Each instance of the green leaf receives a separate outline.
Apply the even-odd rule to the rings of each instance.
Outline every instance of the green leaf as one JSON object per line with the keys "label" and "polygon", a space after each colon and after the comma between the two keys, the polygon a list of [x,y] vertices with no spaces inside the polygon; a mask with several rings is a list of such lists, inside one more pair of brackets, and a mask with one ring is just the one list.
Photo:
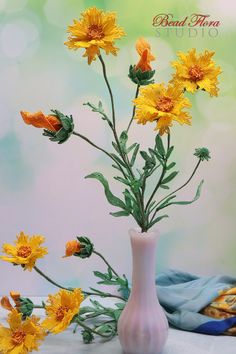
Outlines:
{"label": "green leaf", "polygon": [[128,149],[127,147],[127,155],[129,153],[136,147],[137,143],[132,144]]}
{"label": "green leaf", "polygon": [[123,178],[118,176],[115,176],[114,179],[128,186],[130,186],[130,182]]}
{"label": "green leaf", "polygon": [[160,185],[160,188],[165,189],[171,189],[166,185]]}
{"label": "green leaf", "polygon": [[168,218],[169,216],[165,214],[165,215],[160,216],[156,218],[149,224],[149,228],[153,226],[155,224],[160,221],[164,218]]}
{"label": "green leaf", "polygon": [[174,162],[170,163],[166,168],[166,170],[169,170],[175,166],[177,164]]}
{"label": "green leaf", "polygon": [[173,172],[165,178],[162,180],[162,185],[164,185],[168,183],[175,178],[178,173],[176,170],[175,172]]}
{"label": "green leaf", "polygon": [[155,141],[156,143],[156,148],[158,152],[159,152],[161,156],[165,156],[165,149],[161,138],[159,134],[156,137]]}
{"label": "green leaf", "polygon": [[168,150],[166,155],[166,159],[168,159],[172,153],[174,149],[174,146],[171,146]]}
{"label": "green leaf", "polygon": [[130,163],[131,167],[134,165],[137,155],[137,154],[139,150],[140,144],[137,144],[134,150]]}
{"label": "green leaf", "polygon": [[119,149],[116,143],[114,142],[112,142],[112,145],[116,151],[117,152],[119,153]]}
{"label": "green leaf", "polygon": [[117,161],[117,164],[118,162],[121,166],[126,167],[126,166],[122,160],[116,155],[112,153],[111,152],[111,156]]}
{"label": "green leaf", "polygon": [[123,210],[125,211],[113,212],[112,212],[109,214],[115,217],[119,217],[128,216],[131,214],[129,213],[131,212],[127,211]]}
{"label": "green leaf", "polygon": [[157,210],[160,210],[164,208],[169,202],[170,201],[176,197],[176,195],[171,195],[173,196],[168,197],[164,202],[157,207]]}
{"label": "green leaf", "polygon": [[119,140],[120,146],[122,150],[122,151],[126,152],[126,144],[128,140],[128,136],[126,131],[123,131],[120,136]]}
{"label": "green leaf", "polygon": [[102,186],[103,185],[106,197],[108,201],[111,205],[125,209],[126,207],[123,201],[114,195],[110,190],[108,182],[102,174],[98,172],[96,172],[86,176],[85,178],[92,178],[96,179],[101,182]]}
{"label": "green leaf", "polygon": [[186,205],[191,204],[197,200],[198,200],[201,194],[202,184],[203,186],[204,180],[202,180],[199,185],[196,192],[195,196],[191,201],[187,201],[173,202],[168,205]]}

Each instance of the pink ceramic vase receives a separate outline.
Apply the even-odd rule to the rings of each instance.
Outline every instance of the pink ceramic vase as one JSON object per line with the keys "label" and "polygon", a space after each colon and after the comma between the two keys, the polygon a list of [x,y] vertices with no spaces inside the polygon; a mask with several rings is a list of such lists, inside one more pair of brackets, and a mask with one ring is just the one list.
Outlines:
{"label": "pink ceramic vase", "polygon": [[118,333],[120,342],[125,354],[160,354],[166,342],[168,334],[168,322],[164,312],[158,301],[155,282],[156,254],[156,241],[158,234],[156,231],[141,233],[131,229],[129,232],[131,240],[133,260],[132,289],[129,299],[120,317],[118,324]]}

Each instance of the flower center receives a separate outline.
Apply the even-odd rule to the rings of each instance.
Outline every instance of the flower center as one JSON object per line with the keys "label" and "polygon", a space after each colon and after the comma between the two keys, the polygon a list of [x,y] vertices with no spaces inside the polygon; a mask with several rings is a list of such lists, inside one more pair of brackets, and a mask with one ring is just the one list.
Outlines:
{"label": "flower center", "polygon": [[202,69],[197,65],[193,65],[189,70],[190,79],[193,81],[195,81],[202,80],[204,76],[204,73]]}
{"label": "flower center", "polygon": [[59,321],[63,320],[63,319],[65,315],[68,311],[69,310],[68,307],[64,306],[61,306],[57,309],[56,314],[56,320]]}
{"label": "flower center", "polygon": [[174,106],[173,102],[171,98],[166,96],[161,96],[158,100],[157,105],[157,109],[163,112],[170,112]]}
{"label": "flower center", "polygon": [[17,253],[18,256],[23,258],[27,258],[32,252],[32,250],[30,246],[20,246]]}
{"label": "flower center", "polygon": [[17,330],[19,331],[15,331],[12,335],[11,339],[12,339],[13,344],[18,345],[22,344],[24,342],[26,335],[26,333],[21,330]]}
{"label": "flower center", "polygon": [[88,29],[87,35],[89,40],[96,40],[96,39],[98,40],[104,37],[104,35],[102,27],[98,25],[90,25]]}

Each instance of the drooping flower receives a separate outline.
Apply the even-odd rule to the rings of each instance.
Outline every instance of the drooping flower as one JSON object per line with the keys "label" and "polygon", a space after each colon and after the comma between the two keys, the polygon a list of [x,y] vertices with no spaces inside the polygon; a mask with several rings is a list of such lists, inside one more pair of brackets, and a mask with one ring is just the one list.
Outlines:
{"label": "drooping flower", "polygon": [[218,82],[218,76],[222,71],[220,67],[216,67],[214,60],[212,58],[216,52],[212,51],[207,51],[206,49],[204,53],[197,54],[195,47],[186,54],[182,52],[178,52],[179,61],[172,62],[172,65],[176,70],[173,76],[172,82],[176,82],[182,86],[183,88],[192,93],[196,92],[199,89],[206,91],[212,96],[217,96],[219,90],[217,86]]}
{"label": "drooping flower", "polygon": [[66,329],[70,324],[74,316],[78,314],[80,307],[81,302],[84,300],[84,297],[81,289],[74,289],[73,291],[65,290],[61,290],[54,295],[49,295],[45,308],[47,316],[45,320],[42,322],[42,326],[47,330],[54,334],[60,333]]}
{"label": "drooping flower", "polygon": [[61,129],[62,125],[58,118],[56,116],[52,115],[45,115],[43,112],[39,111],[35,113],[31,113],[26,111],[20,111],[21,115],[25,123],[29,125],[33,125],[34,127],[47,129],[47,130],[55,132]]}
{"label": "drooping flower", "polygon": [[152,70],[150,63],[155,60],[155,58],[151,52],[151,47],[149,43],[143,38],[139,38],[136,43],[136,49],[139,55],[140,55],[140,59],[138,63],[135,66],[136,70],[140,69],[143,72]]}
{"label": "drooping flower", "polygon": [[39,235],[35,235],[30,237],[22,232],[17,237],[14,245],[8,244],[4,244],[2,250],[8,256],[0,256],[0,259],[18,265],[22,265],[24,269],[31,271],[34,266],[38,258],[43,258],[48,252],[47,248],[41,246],[45,239],[45,238]]}
{"label": "drooping flower", "polygon": [[75,240],[70,240],[72,241],[68,241],[66,244],[65,254],[64,258],[67,257],[73,256],[75,253],[79,253],[81,249],[81,245],[79,241]]}
{"label": "drooping flower", "polygon": [[[1,299],[0,303],[3,308],[9,311],[12,311],[14,308],[11,303],[9,299],[9,297],[5,296],[4,295]],[[20,297],[20,293],[19,292],[15,292],[11,291],[10,294],[11,299],[12,299],[17,310],[18,310],[20,304],[19,301]]]}
{"label": "drooping flower", "polygon": [[140,89],[139,97],[133,100],[136,109],[135,114],[135,118],[139,124],[145,124],[148,122],[156,122],[157,124],[155,130],[159,130],[159,134],[162,135],[165,133],[169,133],[169,129],[172,125],[173,121],[176,121],[181,124],[186,124],[191,125],[191,117],[188,112],[184,111],[185,108],[191,107],[190,101],[185,97],[183,96],[183,92],[180,86],[176,85],[169,85],[166,87],[162,84],[151,84]]}
{"label": "drooping flower", "polygon": [[75,20],[73,25],[68,26],[68,32],[69,34],[68,41],[64,44],[70,49],[76,50],[81,48],[85,48],[85,52],[83,56],[88,58],[88,64],[92,64],[90,63],[97,58],[95,57],[100,54],[100,49],[104,50],[106,54],[110,54],[117,55],[118,49],[114,44],[115,40],[119,39],[126,34],[121,27],[116,24],[116,14],[112,12],[105,12],[95,7],[91,7],[86,10],[81,14],[81,20]]}
{"label": "drooping flower", "polygon": [[61,144],[68,140],[72,133],[73,133],[74,127],[73,117],[65,115],[57,110],[52,110],[52,115],[46,115],[40,111],[35,113],[31,113],[23,111],[21,111],[21,115],[25,123],[31,125],[35,127],[44,129],[43,135],[49,137],[50,140]]}
{"label": "drooping flower", "polygon": [[22,314],[18,313],[15,309],[10,312],[8,316],[8,320],[9,328],[4,326],[0,325],[0,352],[3,354],[26,354],[34,350],[38,350],[39,346],[46,335],[46,333],[39,323],[39,318],[33,316],[30,318],[28,318],[24,321],[22,321]]}

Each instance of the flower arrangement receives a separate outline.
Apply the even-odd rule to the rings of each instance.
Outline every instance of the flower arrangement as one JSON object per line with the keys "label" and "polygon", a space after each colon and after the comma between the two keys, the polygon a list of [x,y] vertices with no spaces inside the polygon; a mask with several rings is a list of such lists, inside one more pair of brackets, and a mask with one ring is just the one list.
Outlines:
{"label": "flower arrangement", "polygon": [[[176,189],[171,190],[171,183],[179,173],[175,169],[176,163],[171,159],[174,148],[171,144],[171,134],[172,126],[176,122],[182,125],[191,125],[190,101],[185,95],[186,91],[194,94],[201,89],[212,96],[218,96],[218,75],[222,72],[213,60],[214,53],[207,50],[199,55],[194,48],[187,53],[179,52],[178,59],[171,64],[174,70],[172,78],[168,84],[154,82],[155,71],[153,67],[154,56],[149,43],[143,38],[138,39],[136,43],[138,59],[136,64],[130,65],[128,77],[134,84],[136,91],[133,102],[133,111],[125,129],[121,133],[117,131],[115,102],[109,81],[103,53],[116,56],[119,50],[115,45],[115,41],[122,38],[126,33],[117,23],[115,14],[92,7],[82,13],[81,18],[68,27],[68,41],[64,44],[71,50],[85,49],[84,55],[90,66],[97,59],[100,63],[111,105],[111,113],[106,112],[100,100],[97,104],[90,102],[83,103],[100,117],[112,132],[114,139],[111,143],[111,151],[107,151],[76,130],[74,124],[74,118],[55,109],[48,114],[39,111],[35,113],[21,111],[21,116],[26,124],[43,129],[43,135],[60,144],[64,143],[73,136],[80,138],[96,149],[108,156],[117,175],[113,178],[123,186],[122,197],[118,197],[111,191],[109,183],[102,173],[94,172],[85,177],[94,179],[100,182],[104,189],[106,199],[116,210],[109,213],[115,217],[132,216],[142,232],[146,232],[168,215],[162,211],[172,205],[187,205],[193,203],[200,197],[203,180],[199,184],[194,197],[189,200],[178,200],[178,192],[187,186],[197,171],[201,163],[210,159],[210,151],[204,147],[195,149],[194,155],[198,160],[189,178]],[[106,338],[112,338],[117,332],[117,322],[129,295],[129,285],[125,276],[120,276],[102,255],[97,251],[89,238],[82,236],[67,242],[64,258],[74,256],[83,259],[95,255],[101,257],[107,267],[106,274],[95,270],[94,274],[98,279],[98,284],[113,285],[118,289],[118,296],[91,287],[90,292],[80,289],[65,288],[50,278],[36,266],[37,260],[47,254],[47,248],[42,246],[44,239],[40,234],[30,237],[21,232],[14,245],[4,243],[2,260],[20,266],[25,270],[33,270],[60,289],[55,295],[49,295],[47,302],[38,305],[33,303],[30,299],[21,297],[19,293],[10,292],[13,303],[6,296],[1,299],[1,305],[10,312],[8,318],[9,327],[0,326],[0,353],[27,353],[38,349],[39,345],[48,333],[58,334],[74,323],[76,332],[78,326],[82,328],[82,336],[85,343],[90,343],[96,335]],[[130,143],[128,134],[133,122],[140,124],[154,123],[155,140],[148,150],[141,150],[138,142]],[[105,307],[99,301],[91,300],[90,306],[83,306],[83,301],[92,295],[102,298],[113,297],[118,301],[114,308]],[[45,309],[46,318],[41,321],[32,314],[35,308]],[[147,185],[154,174],[156,182],[151,193],[147,193]],[[144,167],[140,169],[135,167],[139,154]],[[159,190],[166,191],[166,195],[160,198],[157,194]],[[96,320],[92,327],[86,322],[91,319]]]}

